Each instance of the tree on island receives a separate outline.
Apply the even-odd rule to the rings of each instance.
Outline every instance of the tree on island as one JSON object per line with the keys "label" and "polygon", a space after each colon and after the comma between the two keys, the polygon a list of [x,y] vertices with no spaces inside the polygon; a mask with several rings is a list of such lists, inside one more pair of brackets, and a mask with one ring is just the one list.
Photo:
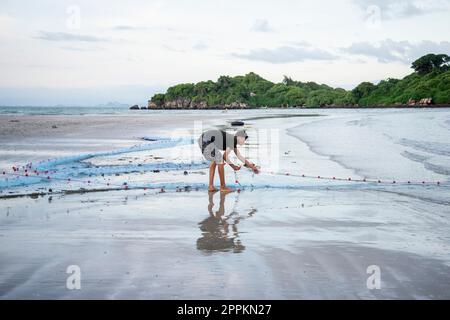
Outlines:
{"label": "tree on island", "polygon": [[425,74],[429,73],[434,70],[438,69],[439,70],[448,70],[450,61],[450,57],[445,54],[428,54],[423,56],[412,63],[412,68],[420,74]]}
{"label": "tree on island", "polygon": [[450,57],[445,54],[428,54],[412,62],[412,68],[416,71],[402,79],[389,78],[376,84],[369,82],[363,82],[350,91],[339,88],[333,88],[327,85],[310,82],[296,81],[285,75],[281,83],[273,83],[252,72],[242,76],[220,76],[217,81],[203,81],[195,84],[191,83],[178,84],[169,88],[165,94],[159,93],[154,95],[149,102],[149,107],[156,108],[203,108],[207,107],[216,108],[240,107],[244,106],[261,107],[293,107],[302,106],[306,107],[343,106],[385,106],[401,104],[405,105],[411,100],[419,101],[425,98],[431,98],[435,104],[450,104]]}

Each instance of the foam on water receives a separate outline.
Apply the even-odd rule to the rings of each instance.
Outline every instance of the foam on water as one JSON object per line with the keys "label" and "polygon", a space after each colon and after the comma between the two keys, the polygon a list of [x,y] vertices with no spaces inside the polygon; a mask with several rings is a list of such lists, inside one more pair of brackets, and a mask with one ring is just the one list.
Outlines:
{"label": "foam on water", "polygon": [[[155,170],[176,170],[201,169],[207,166],[206,162],[200,161],[185,163],[168,162],[133,165],[135,164],[108,166],[94,166],[82,161],[99,157],[111,156],[136,152],[177,147],[192,144],[195,140],[191,137],[177,137],[173,138],[165,137],[144,137],[143,139],[152,143],[145,143],[126,148],[109,151],[86,153],[66,157],[62,157],[36,163],[30,163],[23,166],[22,170],[16,173],[5,175],[0,181],[0,190],[10,188],[24,186],[28,186],[41,183],[48,183],[52,180],[64,180],[87,176],[92,177],[134,172],[143,172]],[[29,176],[25,176],[25,169],[30,172]],[[33,175],[34,170],[40,173],[40,175]]]}
{"label": "foam on water", "polygon": [[148,141],[152,141],[152,143],[141,144],[126,148],[119,149],[111,151],[88,153],[66,157],[57,158],[37,163],[33,167],[38,170],[49,170],[59,165],[68,164],[85,160],[96,157],[109,156],[141,151],[145,151],[159,149],[175,147],[193,143],[194,139],[191,137],[179,137],[175,138],[161,137],[144,137],[143,139]]}
{"label": "foam on water", "polygon": [[[305,143],[316,153],[326,157],[344,167],[352,170],[361,177],[388,179],[450,181],[450,168],[448,158],[450,154],[450,133],[446,124],[450,115],[450,111],[446,110],[425,111],[417,110],[412,111],[382,112],[369,112],[362,114],[344,114],[323,119],[301,125],[289,130],[292,134]],[[323,130],[326,126],[327,130]]]}

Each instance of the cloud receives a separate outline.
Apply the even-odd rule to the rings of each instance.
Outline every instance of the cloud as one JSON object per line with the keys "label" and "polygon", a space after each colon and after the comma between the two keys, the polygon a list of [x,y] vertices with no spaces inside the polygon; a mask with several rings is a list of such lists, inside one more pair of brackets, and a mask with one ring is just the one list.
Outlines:
{"label": "cloud", "polygon": [[257,19],[254,23],[250,30],[256,32],[272,32],[273,30],[271,26],[269,24],[268,20],[264,19]]}
{"label": "cloud", "polygon": [[297,43],[296,45],[282,46],[273,49],[261,48],[252,50],[248,53],[232,53],[231,55],[238,58],[250,60],[261,61],[278,64],[283,63],[299,62],[307,60],[330,60],[336,58],[333,54],[314,47],[306,43]]}
{"label": "cloud", "polygon": [[207,46],[204,42],[199,42],[195,44],[191,47],[195,50],[204,50],[208,48],[208,44]]}
{"label": "cloud", "polygon": [[395,41],[391,39],[387,39],[376,43],[366,42],[357,42],[347,47],[337,49],[337,55],[313,46],[305,42],[293,43],[271,49],[265,48],[260,48],[251,50],[247,53],[232,53],[231,55],[238,58],[256,61],[262,61],[276,64],[298,62],[309,60],[331,60],[344,58],[349,55],[362,56],[373,58],[382,63],[398,62],[408,64],[422,56],[429,53],[434,53],[438,54],[442,53],[450,55],[450,41],[435,42],[427,40],[417,42],[401,41]]}
{"label": "cloud", "polygon": [[56,69],[65,70],[74,70],[78,69],[78,67],[66,65],[59,65],[57,66],[49,64],[27,64],[24,66],[28,68],[39,69],[44,69],[55,70],[56,67]]}
{"label": "cloud", "polygon": [[430,53],[441,53],[450,54],[450,42],[446,41],[438,42],[434,42],[426,40],[424,41],[414,43],[407,41],[396,41],[388,39],[375,44],[367,42],[362,42],[354,43],[350,46],[346,48],[341,48],[341,52],[358,55],[376,58],[380,62],[384,63],[395,62],[410,63],[423,55]]}
{"label": "cloud", "polygon": [[38,35],[33,38],[49,41],[62,42],[106,42],[110,39],[93,36],[76,34],[61,32],[54,32],[40,31]]}
{"label": "cloud", "polygon": [[173,52],[181,53],[185,53],[186,51],[187,50],[172,47],[172,46],[165,44],[163,44],[162,47],[167,50]]}
{"label": "cloud", "polygon": [[355,0],[353,1],[365,11],[371,6],[375,6],[379,8],[380,18],[385,20],[408,17],[424,15],[430,13],[450,10],[450,0]]}
{"label": "cloud", "polygon": [[103,50],[103,48],[82,48],[76,47],[62,46],[64,47],[60,47],[60,49],[71,51],[82,52],[90,52],[99,50]]}
{"label": "cloud", "polygon": [[166,26],[147,26],[127,25],[118,25],[111,27],[112,30],[119,31],[165,31],[172,32],[176,31],[174,28]]}
{"label": "cloud", "polygon": [[149,28],[147,27],[142,27],[127,25],[118,25],[113,27],[112,28],[112,29],[117,30],[123,31],[132,30],[146,30]]}

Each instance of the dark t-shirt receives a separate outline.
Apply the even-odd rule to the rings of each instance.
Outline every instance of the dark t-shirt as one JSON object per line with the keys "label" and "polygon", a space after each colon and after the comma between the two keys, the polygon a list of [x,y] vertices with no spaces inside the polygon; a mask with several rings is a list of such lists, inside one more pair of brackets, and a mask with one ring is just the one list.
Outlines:
{"label": "dark t-shirt", "polygon": [[220,130],[207,130],[209,131],[205,131],[202,135],[202,139],[205,146],[206,145],[210,143],[213,143],[215,147],[219,150],[225,151],[227,147],[232,149],[236,149],[237,145],[237,140],[235,136],[224,131]]}

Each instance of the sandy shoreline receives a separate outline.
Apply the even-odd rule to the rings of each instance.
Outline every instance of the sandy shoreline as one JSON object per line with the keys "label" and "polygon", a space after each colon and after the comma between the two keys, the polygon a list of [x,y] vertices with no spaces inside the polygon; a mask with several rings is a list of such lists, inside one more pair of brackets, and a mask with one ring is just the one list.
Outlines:
{"label": "sandy shoreline", "polygon": [[117,138],[130,139],[143,136],[149,132],[156,130],[168,130],[179,126],[184,127],[191,126],[196,121],[204,121],[208,123],[213,123],[217,121],[221,121],[240,116],[231,114],[218,113],[216,114],[186,114],[180,115],[156,114],[141,116],[143,115],[97,115],[93,116],[65,115],[4,115],[0,116],[0,142],[32,138],[50,138],[54,137],[63,138],[94,138],[117,139]]}

